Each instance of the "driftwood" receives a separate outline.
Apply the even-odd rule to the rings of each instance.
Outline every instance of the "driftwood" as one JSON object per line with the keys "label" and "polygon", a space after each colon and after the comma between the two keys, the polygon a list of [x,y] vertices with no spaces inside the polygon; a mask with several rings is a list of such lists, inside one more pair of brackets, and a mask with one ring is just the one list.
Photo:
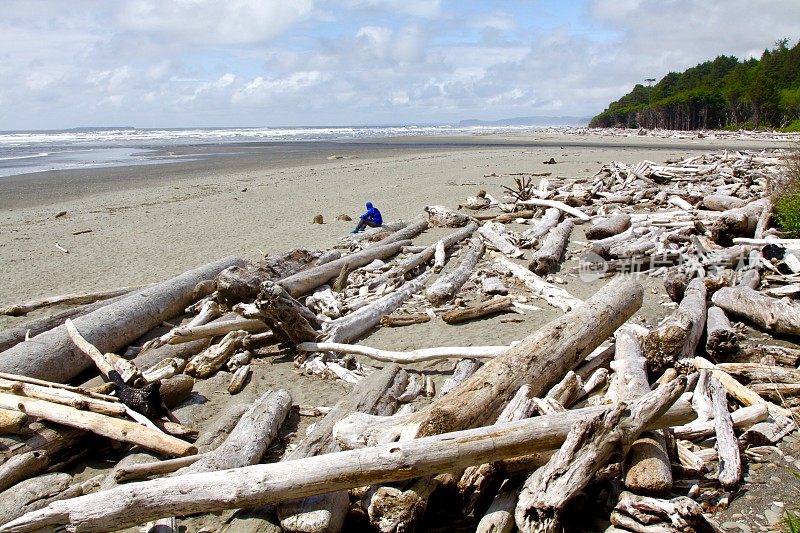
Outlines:
{"label": "driftwood", "polygon": [[372,246],[392,244],[391,243],[412,239],[427,229],[429,225],[428,221],[423,216],[410,223],[405,227],[396,231]]}
{"label": "driftwood", "polygon": [[464,308],[457,308],[446,312],[442,315],[442,319],[449,324],[455,324],[483,317],[505,311],[511,308],[513,304],[513,298],[508,296],[493,298],[475,305]]}
{"label": "driftwood", "polygon": [[[301,441],[296,448],[286,455],[284,461],[296,460],[334,452],[340,450],[332,437],[333,426],[344,417],[354,412],[368,413],[378,415],[390,415],[397,409],[397,399],[408,383],[408,374],[395,364],[388,364],[383,370],[375,372],[359,382],[350,395],[341,401],[320,421],[315,424],[314,430]],[[349,504],[347,494],[342,492],[325,494],[320,490],[319,495],[279,506],[279,516],[283,529],[291,531],[309,531],[309,525],[312,530],[334,532],[341,529]]]}
{"label": "driftwood", "polygon": [[206,378],[216,373],[241,346],[243,341],[247,334],[245,331],[231,331],[217,344],[213,345],[203,352],[192,358],[186,365],[185,372],[190,375],[200,378]]}
{"label": "driftwood", "polygon": [[746,318],[764,329],[778,333],[800,336],[800,304],[769,297],[747,287],[738,286],[722,288],[713,295],[712,301],[726,312]]}
{"label": "driftwood", "polygon": [[28,416],[24,413],[16,411],[0,410],[0,435],[21,433],[24,432],[23,428],[25,427],[28,421]]}
{"label": "driftwood", "polygon": [[76,318],[88,314],[119,300],[126,296],[120,296],[81,306],[59,312],[52,315],[30,320],[18,326],[6,329],[0,332],[0,353],[26,340],[26,337],[31,338],[62,325],[67,318]]}
{"label": "driftwood", "polygon": [[544,532],[559,531],[563,522],[562,511],[567,502],[591,482],[596,471],[605,466],[610,458],[621,450],[625,451],[651,421],[661,416],[679,397],[685,386],[685,380],[678,379],[649,393],[632,403],[630,415],[625,415],[623,404],[594,418],[579,422],[570,432],[561,448],[544,467],[539,469],[527,479],[520,494],[515,513],[516,523],[521,532]]}
{"label": "driftwood", "polygon": [[725,211],[740,208],[747,204],[747,201],[733,196],[716,194],[703,196],[703,206],[713,211]]}
{"label": "driftwood", "polygon": [[735,360],[745,362],[760,362],[764,360],[771,360],[783,365],[797,367],[800,363],[800,349],[784,347],[785,346],[758,345],[747,344],[745,345],[740,345],[739,350],[736,354]]}
{"label": "driftwood", "polygon": [[739,348],[739,341],[738,336],[731,326],[730,322],[722,309],[712,305],[708,310],[707,320],[706,351],[713,358],[719,361],[726,359],[737,352]]}
{"label": "driftwood", "polygon": [[566,219],[548,233],[541,247],[534,254],[529,265],[530,270],[541,276],[554,272],[564,257],[572,230],[574,226],[572,219]]}
{"label": "driftwood", "polygon": [[482,241],[478,237],[473,237],[465,248],[461,253],[458,265],[448,272],[440,276],[434,284],[426,290],[426,298],[435,305],[440,305],[453,298],[460,288],[467,280],[471,274],[473,269],[484,252],[484,246]]}
{"label": "driftwood", "polygon": [[478,361],[467,358],[457,362],[454,368],[452,376],[447,378],[437,393],[440,398],[451,392],[477,372],[481,365]]}
{"label": "driftwood", "polygon": [[132,286],[91,293],[78,293],[47,297],[9,306],[0,307],[0,315],[19,316],[23,316],[32,311],[45,307],[56,305],[84,305],[106,300],[120,296],[142,288],[142,286]]}
{"label": "driftwood", "polygon": [[543,299],[549,304],[559,308],[566,312],[580,305],[582,301],[574,296],[564,289],[558,286],[548,282],[521,266],[501,256],[495,258],[495,262],[499,264],[502,268],[509,270],[515,277],[519,278],[534,295]]}
{"label": "driftwood", "polygon": [[725,390],[718,380],[712,379],[710,383],[711,398],[713,404],[715,429],[717,438],[717,449],[719,456],[719,481],[724,487],[729,489],[735,487],[740,481],[742,474],[742,466],[738,443],[733,428],[733,423],[728,409]]}
{"label": "driftwood", "polygon": [[[211,279],[225,267],[243,263],[241,259],[230,257],[187,272],[168,281],[154,285],[86,315],[75,319],[75,325],[85,339],[104,353],[114,352],[147,332],[154,327],[180,313],[190,304],[195,286],[204,279]],[[0,360],[0,371],[25,375],[55,382],[64,382],[93,366],[93,362],[73,345],[63,325],[4,351]]]}
{"label": "driftwood", "polygon": [[[0,526],[0,533],[21,533],[47,527],[70,524],[84,531],[101,531],[133,526],[178,510],[186,514],[256,506],[312,496],[322,492],[337,491],[365,485],[410,479],[433,473],[460,468],[485,461],[515,457],[560,446],[575,423],[607,412],[607,408],[589,408],[552,416],[547,416],[365,448],[267,464],[249,466],[226,471],[174,477],[128,484],[112,489],[54,503],[41,510]],[[640,430],[649,430],[672,426],[692,420],[691,406],[682,405],[674,407]],[[629,421],[633,417],[623,417],[619,427],[627,432],[627,424],[631,422],[638,431],[641,425]]]}
{"label": "driftwood", "polygon": [[23,480],[43,472],[51,463],[49,455],[41,450],[37,450],[14,456],[0,466],[0,492],[4,491]]}
{"label": "driftwood", "polygon": [[648,361],[649,367],[654,373],[660,373],[667,367],[679,361],[693,357],[701,336],[705,329],[706,313],[706,288],[702,278],[694,278],[689,282],[679,308],[644,338],[644,354]]}
{"label": "driftwood", "polygon": [[579,222],[588,221],[592,218],[584,212],[560,202],[552,200],[538,199],[527,200],[518,202],[518,204],[528,206],[549,207],[556,208],[565,213],[577,218]]}
{"label": "driftwood", "polygon": [[128,421],[41,400],[0,393],[0,408],[22,411],[29,415],[52,421],[67,426],[92,432],[115,440],[137,444],[148,449],[175,456],[188,455],[196,453],[195,447],[186,442],[135,423]]}
{"label": "driftwood", "polygon": [[430,225],[438,227],[463,227],[475,221],[475,219],[467,215],[450,210],[443,206],[431,205],[423,208],[426,214]]}
{"label": "driftwood", "polygon": [[[255,304],[259,311],[258,315],[267,323],[273,332],[289,340],[293,345],[301,342],[316,340],[320,334],[319,330],[320,324],[313,312],[289,295],[284,288],[277,284],[267,281],[262,284],[261,290]],[[254,318],[249,313],[247,317]]]}
{"label": "driftwood", "polygon": [[512,258],[518,258],[523,256],[523,252],[512,243],[504,233],[505,229],[503,225],[497,222],[487,222],[477,230],[478,232],[491,247]]}
{"label": "driftwood", "polygon": [[509,346],[457,347],[448,347],[421,349],[405,352],[400,352],[381,350],[365,346],[348,344],[323,342],[319,343],[306,342],[298,345],[297,350],[308,352],[324,352],[329,351],[362,355],[378,361],[405,364],[410,364],[427,361],[454,358],[465,358],[488,359],[496,357],[508,350]]}
{"label": "driftwood", "polygon": [[534,245],[538,244],[538,241],[549,232],[553,228],[558,225],[562,212],[558,209],[552,207],[547,209],[541,219],[529,229],[522,233],[522,237],[530,242]]}
{"label": "driftwood", "polygon": [[789,368],[773,365],[769,365],[758,363],[735,362],[731,363],[718,363],[715,367],[731,375],[744,378],[748,381],[787,383],[800,383],[800,370],[793,368]]}
{"label": "driftwood", "polygon": [[426,313],[415,313],[411,314],[405,313],[400,314],[394,314],[382,316],[379,323],[382,327],[403,327],[421,323],[429,322],[432,318]]}
{"label": "driftwood", "polygon": [[379,244],[321,265],[315,266],[281,279],[278,284],[284,288],[290,296],[296,298],[313,291],[316,288],[329,282],[338,276],[342,268],[346,263],[352,269],[364,266],[376,259],[385,259],[396,254],[405,246],[412,242],[408,240],[400,240],[386,244]]}
{"label": "driftwood", "polygon": [[727,210],[721,213],[716,219],[710,228],[712,233],[713,239],[718,243],[726,245],[732,243],[731,239],[735,237],[750,237],[754,235],[759,220],[763,211],[768,204],[768,199],[753,201],[742,207]]}
{"label": "driftwood", "polygon": [[[629,489],[638,492],[661,494],[671,491],[672,485],[672,474],[670,461],[664,436],[657,432],[643,434],[633,442],[625,461],[624,483]],[[643,328],[630,325],[619,328],[616,334],[616,358],[611,364],[614,370],[618,401],[631,402],[650,392],[650,385],[647,379],[647,362],[642,353]]]}
{"label": "driftwood", "polygon": [[611,523],[615,526],[623,527],[625,531],[642,532],[677,533],[690,531],[700,533],[724,533],[723,529],[714,521],[706,516],[701,505],[689,498],[681,496],[670,500],[664,500],[623,492],[620,496],[619,501],[611,515]]}
{"label": "driftwood", "polygon": [[369,442],[384,442],[412,436],[423,436],[472,427],[493,422],[505,404],[523,384],[530,384],[534,397],[544,393],[568,371],[573,368],[640,307],[643,295],[643,288],[635,281],[619,278],[610,282],[582,305],[549,323],[498,357],[488,362],[459,387],[401,422],[374,425],[362,437]]}
{"label": "driftwood", "polygon": [[605,238],[620,234],[629,228],[631,224],[631,219],[629,214],[618,212],[607,218],[598,220],[593,222],[590,228],[586,229],[586,238],[594,240]]}

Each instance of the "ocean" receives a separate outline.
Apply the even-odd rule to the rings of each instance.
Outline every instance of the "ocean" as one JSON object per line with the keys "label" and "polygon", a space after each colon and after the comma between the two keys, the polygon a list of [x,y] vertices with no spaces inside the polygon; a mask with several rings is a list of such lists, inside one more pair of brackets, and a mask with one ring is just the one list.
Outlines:
{"label": "ocean", "polygon": [[511,132],[531,132],[549,129],[530,126],[406,126],[352,127],[257,128],[199,128],[193,129],[85,128],[66,130],[36,131],[0,131],[0,177],[46,171],[162,163],[195,159],[197,155],[179,148],[203,145],[219,145],[214,151],[217,155],[225,155],[225,145],[248,143],[332,142],[407,136],[468,135]]}

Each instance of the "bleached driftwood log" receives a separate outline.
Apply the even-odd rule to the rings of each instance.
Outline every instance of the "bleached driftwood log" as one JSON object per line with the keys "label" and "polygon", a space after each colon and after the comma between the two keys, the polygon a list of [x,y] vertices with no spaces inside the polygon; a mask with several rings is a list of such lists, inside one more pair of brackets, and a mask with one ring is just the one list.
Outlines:
{"label": "bleached driftwood log", "polygon": [[427,247],[422,251],[401,260],[387,272],[374,280],[369,285],[370,289],[374,289],[383,284],[396,279],[400,279],[413,269],[428,262],[436,253],[438,249],[446,250],[455,244],[471,236],[478,227],[477,222],[470,222],[470,223],[436,242],[435,244]]}
{"label": "bleached driftwood log", "polygon": [[[320,335],[320,323],[312,311],[289,295],[283,287],[267,280],[262,284],[260,293],[254,304],[258,309],[258,316],[263,319],[274,333],[279,334],[287,339],[293,344],[308,341],[315,341]],[[248,318],[255,318],[255,315],[247,314]]]}
{"label": "bleached driftwood log", "polygon": [[738,336],[731,326],[730,322],[722,309],[712,305],[708,310],[707,323],[706,350],[708,354],[718,361],[721,361],[728,358],[737,352],[739,348],[739,343]]}
{"label": "bleached driftwood log", "polygon": [[476,528],[476,533],[511,533],[515,527],[514,513],[520,489],[518,483],[508,480],[504,480],[488,509],[480,521]]}
{"label": "bleached driftwood log", "polygon": [[561,202],[552,200],[540,199],[532,199],[518,202],[518,204],[528,206],[536,206],[556,208],[565,213],[577,218],[579,222],[588,221],[592,218],[582,211],[578,209],[569,206]]}
{"label": "bleached driftwood log", "polygon": [[426,298],[435,305],[439,305],[453,298],[463,284],[467,281],[479,259],[483,256],[484,250],[484,244],[479,238],[473,237],[468,244],[466,248],[462,251],[458,265],[448,272],[440,276],[434,284],[426,290]]}
{"label": "bleached driftwood log", "polygon": [[[249,466],[226,471],[180,476],[128,484],[112,489],[54,503],[41,510],[0,526],[0,533],[20,533],[69,524],[84,531],[102,531],[133,526],[178,510],[184,514],[257,506],[312,496],[324,491],[336,491],[373,484],[414,478],[433,473],[461,468],[482,462],[520,456],[560,446],[576,422],[609,412],[606,407],[575,410],[555,416],[547,416],[365,448],[267,464]],[[692,420],[693,413],[688,403],[674,406],[642,428],[635,422],[630,422],[635,430],[649,430],[673,426]],[[626,426],[633,417],[625,416],[619,428],[627,432]]]}
{"label": "bleached driftwood log", "polygon": [[89,304],[117,297],[142,288],[142,286],[133,286],[89,293],[74,293],[42,298],[29,301],[23,303],[0,307],[0,315],[17,316],[23,316],[32,311],[45,307],[56,305],[82,305]]}
{"label": "bleached driftwood log", "polygon": [[752,237],[754,234],[763,210],[768,206],[769,200],[765,198],[763,199],[751,202],[741,207],[727,210],[720,213],[711,226],[712,238],[717,242],[724,245],[730,244],[733,237]]}
{"label": "bleached driftwood log", "polygon": [[645,532],[676,533],[690,531],[709,533],[724,533],[723,529],[712,519],[707,516],[700,504],[687,497],[681,497],[665,500],[623,492],[617,505],[611,515],[611,523],[615,526],[623,527],[624,531]]}
{"label": "bleached driftwood log", "polygon": [[[380,415],[391,415],[397,408],[397,398],[405,389],[409,379],[409,375],[396,364],[390,364],[361,380],[347,397],[339,402],[324,418],[316,423],[313,430],[283,460],[291,461],[334,452],[340,450],[333,439],[332,430],[335,423],[353,412],[359,412]],[[336,532],[342,527],[349,503],[346,493],[338,492],[327,494],[320,491],[316,495],[279,506],[278,512],[282,527],[290,531],[306,531],[310,530]]]}
{"label": "bleached driftwood log", "polygon": [[461,386],[404,420],[372,425],[362,436],[365,442],[384,442],[451,431],[493,422],[506,403],[523,384],[531,384],[533,397],[542,394],[559,381],[561,376],[573,368],[641,306],[643,289],[637,281],[619,278],[611,281],[583,304],[570,312],[550,322],[500,356],[489,361]]}
{"label": "bleached driftwood log", "polygon": [[28,416],[24,413],[16,411],[0,410],[0,435],[14,434],[23,432],[28,420]]}
{"label": "bleached driftwood log", "polygon": [[[663,494],[672,489],[672,472],[666,444],[663,434],[656,432],[643,434],[632,443],[625,461],[624,483],[630,490],[653,494]],[[647,361],[643,355],[642,338],[648,332],[640,326],[626,325],[616,331],[616,356],[611,365],[615,372],[613,382],[617,389],[618,401],[632,402],[650,392],[650,386],[647,376]]]}
{"label": "bleached driftwood log", "polygon": [[522,237],[532,243],[532,246],[536,246],[543,236],[544,236],[553,228],[558,225],[562,212],[558,209],[552,207],[547,209],[542,217],[529,229],[522,233]]}
{"label": "bleached driftwood log", "polygon": [[0,492],[4,491],[21,481],[28,478],[42,473],[51,463],[49,454],[40,450],[36,450],[13,456],[0,465]]}
{"label": "bleached driftwood log", "polygon": [[712,296],[713,303],[723,309],[725,312],[744,317],[758,325],[765,330],[788,335],[800,336],[800,305],[787,300],[772,298],[747,287],[739,286],[735,287],[726,287],[719,290]]}
{"label": "bleached driftwood log", "polygon": [[475,219],[467,215],[450,210],[443,206],[433,205],[423,207],[426,214],[430,225],[438,227],[463,227],[475,221]]}
{"label": "bleached driftwood log", "polygon": [[[75,319],[74,323],[85,339],[103,353],[113,353],[149,331],[154,327],[182,312],[192,301],[195,286],[203,280],[212,279],[218,272],[232,265],[243,264],[243,260],[233,257],[228,257],[185,273],[170,280],[154,285],[86,315]],[[4,351],[0,360],[0,371],[19,374],[55,382],[64,382],[93,366],[91,359],[77,349],[70,339],[65,327],[61,326]]]}
{"label": "bleached driftwood log", "polygon": [[480,367],[481,363],[473,359],[465,358],[457,362],[454,368],[452,376],[448,377],[437,392],[438,397],[443,397],[455,389],[473,375]]}
{"label": "bleached driftwood log", "polygon": [[613,454],[626,451],[652,421],[660,417],[683,393],[686,383],[684,378],[679,378],[645,395],[631,404],[629,416],[625,414],[623,404],[594,418],[580,422],[572,429],[560,449],[545,466],[535,471],[526,481],[521,491],[515,513],[517,527],[524,533],[560,531],[563,518],[560,513],[569,500],[589,484],[597,470],[605,466]]}
{"label": "bleached driftwood log", "polygon": [[706,313],[706,287],[702,278],[694,278],[689,282],[682,300],[677,310],[668,317],[655,329],[650,332],[644,339],[644,354],[652,371],[659,374],[667,367],[694,357],[698,343],[705,329]]}
{"label": "bleached driftwood log", "polygon": [[523,252],[510,241],[504,234],[505,227],[499,223],[489,221],[479,228],[478,232],[485,240],[489,244],[494,248],[506,255],[513,258],[518,258],[524,256]]}
{"label": "bleached driftwood log", "polygon": [[760,345],[747,344],[740,346],[736,356],[736,361],[749,362],[759,362],[766,359],[773,360],[777,363],[788,366],[797,367],[800,363],[800,349],[789,348],[784,346]]}
{"label": "bleached driftwood log", "polygon": [[493,298],[477,304],[464,308],[457,308],[446,312],[442,315],[442,319],[449,324],[455,324],[491,315],[508,310],[513,306],[513,298],[509,296],[502,296]]}
{"label": "bleached driftwood log", "polygon": [[81,410],[71,407],[41,400],[0,393],[0,408],[22,411],[29,415],[52,421],[60,424],[95,433],[115,440],[137,444],[148,449],[175,456],[188,455],[196,453],[195,447],[184,441],[130,421]]}
{"label": "bleached driftwood log", "polygon": [[529,265],[530,270],[541,276],[554,272],[563,259],[568,245],[570,236],[574,226],[573,219],[566,219],[548,233],[541,247],[533,255]]}
{"label": "bleached driftwood log", "polygon": [[712,379],[710,383],[711,396],[714,412],[714,420],[717,439],[717,449],[719,456],[719,480],[723,487],[730,489],[736,486],[742,478],[742,466],[738,442],[733,429],[733,423],[728,408],[725,390],[720,382],[716,379]]}
{"label": "bleached driftwood log", "polygon": [[743,377],[747,381],[789,383],[800,383],[800,370],[793,368],[787,368],[775,365],[768,365],[759,363],[737,362],[731,363],[717,363],[716,368],[736,377]]}
{"label": "bleached driftwood log", "polygon": [[244,339],[248,333],[244,331],[231,331],[219,342],[191,359],[187,364],[185,368],[185,372],[190,375],[200,378],[206,378],[216,373],[241,346]]}
{"label": "bleached driftwood log", "polygon": [[423,217],[419,217],[412,221],[405,227],[398,230],[377,243],[371,245],[371,246],[386,245],[396,242],[410,240],[417,236],[427,229],[429,225],[428,221]]}
{"label": "bleached driftwood log", "polygon": [[178,336],[183,328],[190,328],[205,324],[219,317],[221,314],[220,306],[216,301],[210,300],[203,304],[199,312],[187,323],[181,326],[177,327],[162,335],[145,343],[142,347],[142,351],[150,350],[169,343],[172,338]]}
{"label": "bleached driftwood log", "polygon": [[351,270],[364,266],[376,259],[385,259],[394,255],[400,251],[402,247],[411,244],[411,240],[400,240],[386,244],[379,244],[330,262],[307,269],[277,281],[287,292],[290,296],[297,298],[312,291],[316,288],[329,282],[338,276],[343,266],[347,264]]}
{"label": "bleached driftwood log", "polygon": [[71,340],[79,350],[90,358],[102,375],[108,378],[110,370],[118,372],[122,380],[126,383],[130,383],[135,379],[140,376],[140,371],[136,366],[123,358],[113,353],[109,353],[103,354],[93,345],[84,338],[77,329],[71,319],[67,319],[64,325]]}
{"label": "bleached driftwood log", "polygon": [[323,324],[323,341],[342,343],[351,342],[378,325],[383,317],[393,312],[413,295],[421,290],[427,281],[432,271],[427,271],[412,280],[405,283],[395,291],[384,296],[368,305],[338,319]]}
{"label": "bleached driftwood log", "polygon": [[[223,336],[232,331],[240,330],[252,333],[261,332],[267,330],[267,326],[262,319],[250,319],[237,316],[231,313],[209,323],[195,326],[181,326],[173,330],[173,334],[168,341],[170,345],[189,343],[218,336]],[[160,348],[156,348],[142,353],[143,355]]]}
{"label": "bleached driftwood log", "polygon": [[490,359],[500,355],[510,348],[509,346],[445,347],[421,349],[404,352],[382,350],[360,345],[324,342],[318,343],[307,342],[298,345],[297,350],[311,352],[322,352],[329,351],[362,355],[378,361],[405,364],[410,364],[427,361],[454,358]]}
{"label": "bleached driftwood log", "polygon": [[725,211],[742,207],[747,204],[747,201],[733,196],[717,194],[711,194],[703,197],[703,201],[702,202],[704,207],[713,211]]}
{"label": "bleached driftwood log", "polygon": [[629,228],[631,224],[631,217],[626,213],[618,212],[607,218],[597,220],[592,223],[591,227],[586,230],[586,238],[593,240],[605,238],[620,234]]}
{"label": "bleached driftwood log", "polygon": [[501,256],[496,256],[495,260],[501,267],[510,271],[515,277],[519,278],[534,295],[544,299],[547,303],[567,312],[581,304],[583,301],[577,298],[561,287],[547,282],[535,274],[523,267]]}

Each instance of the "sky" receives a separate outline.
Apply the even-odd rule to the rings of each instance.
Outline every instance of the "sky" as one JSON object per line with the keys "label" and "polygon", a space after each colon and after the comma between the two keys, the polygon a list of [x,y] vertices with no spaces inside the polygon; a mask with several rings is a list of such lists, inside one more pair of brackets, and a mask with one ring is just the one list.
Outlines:
{"label": "sky", "polygon": [[93,126],[174,127],[236,127],[370,125],[453,123],[463,119],[493,120],[525,116],[592,116],[648,78],[659,79],[670,71],[680,71],[721,54],[755,58],[783,37],[793,45],[800,36],[800,0],[565,0],[559,1],[379,0],[2,0],[0,12],[0,130],[47,129]]}

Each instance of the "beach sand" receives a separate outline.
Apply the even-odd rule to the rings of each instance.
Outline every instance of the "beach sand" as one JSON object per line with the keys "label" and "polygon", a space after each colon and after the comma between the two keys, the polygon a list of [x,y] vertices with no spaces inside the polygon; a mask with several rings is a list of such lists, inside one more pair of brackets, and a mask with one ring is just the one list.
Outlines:
{"label": "beach sand", "polygon": [[[630,164],[643,160],[661,162],[715,150],[787,147],[781,142],[701,139],[681,140],[646,137],[609,137],[543,134],[388,139],[357,143],[318,143],[276,148],[252,144],[226,148],[236,154],[215,157],[207,146],[184,150],[200,157],[194,161],[81,171],[64,171],[0,178],[0,255],[4,269],[0,281],[0,306],[65,293],[101,290],[160,281],[207,262],[232,254],[254,261],[263,253],[279,254],[293,248],[328,249],[351,230],[355,222],[335,221],[338,214],[348,214],[355,220],[369,200],[382,210],[385,221],[414,218],[426,205],[439,204],[453,208],[482,188],[497,198],[503,197],[502,185],[513,186],[513,174],[551,172],[553,177],[592,177],[604,164],[615,160]],[[176,414],[198,430],[233,403],[246,402],[270,387],[289,386],[295,404],[333,405],[351,386],[295,374],[291,361],[255,360],[253,378],[245,393],[230,397],[226,391],[227,373],[198,384],[197,392],[214,401],[194,403]],[[400,350],[439,346],[498,345],[521,339],[562,312],[536,300],[530,301],[544,310],[526,313],[521,324],[507,322],[504,315],[451,327],[438,320],[408,328],[380,328],[360,341],[364,345]],[[634,320],[652,324],[670,311],[660,303],[666,299],[660,278],[642,278],[646,289],[645,304]],[[569,258],[559,275],[567,280],[567,289],[580,298],[588,298],[604,281],[587,283],[564,273],[577,262]],[[453,361],[425,366],[441,382],[452,369]],[[414,240],[419,244],[430,244],[448,231],[434,228]],[[80,480],[98,472],[99,464],[87,464],[74,470]],[[192,518],[193,526],[219,524],[221,517]],[[20,324],[29,318],[0,317],[0,328]],[[299,436],[312,420],[302,419],[292,426]],[[569,249],[575,257],[582,246],[573,242]],[[312,217],[322,214],[325,224],[312,224]],[[579,226],[572,239],[581,241],[584,229]],[[543,164],[552,157],[556,165]],[[57,243],[70,253],[59,251]]]}

